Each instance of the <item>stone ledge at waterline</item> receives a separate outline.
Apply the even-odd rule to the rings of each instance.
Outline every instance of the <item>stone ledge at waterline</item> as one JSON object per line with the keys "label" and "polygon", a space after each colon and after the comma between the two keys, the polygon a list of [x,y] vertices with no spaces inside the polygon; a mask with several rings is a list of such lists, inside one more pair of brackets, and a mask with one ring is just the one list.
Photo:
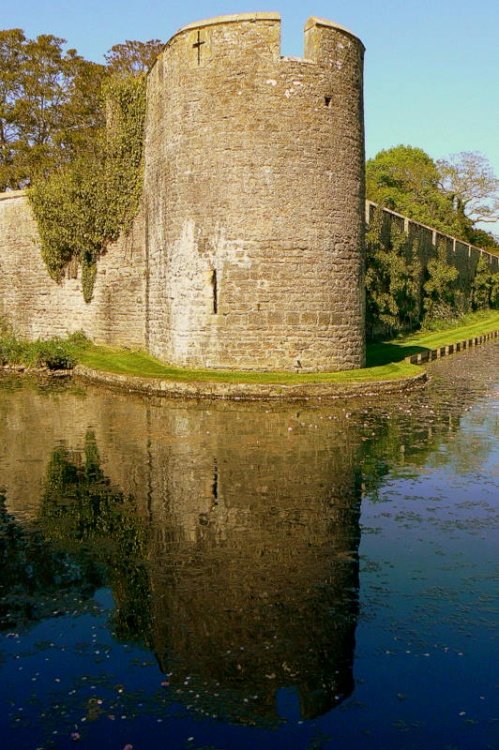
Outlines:
{"label": "stone ledge at waterline", "polygon": [[425,371],[413,376],[376,381],[370,380],[346,383],[303,383],[290,385],[275,383],[232,383],[211,381],[203,382],[199,381],[187,382],[132,376],[92,369],[79,364],[74,371],[74,375],[78,378],[121,390],[171,398],[194,399],[217,399],[255,401],[260,400],[284,400],[288,401],[331,400],[362,396],[376,396],[382,393],[400,393],[424,384],[428,377]]}
{"label": "stone ledge at waterline", "polygon": [[499,337],[499,329],[485,334],[460,341],[433,349],[426,349],[425,351],[414,354],[405,358],[406,362],[412,364],[422,364],[474,347],[491,340]]}

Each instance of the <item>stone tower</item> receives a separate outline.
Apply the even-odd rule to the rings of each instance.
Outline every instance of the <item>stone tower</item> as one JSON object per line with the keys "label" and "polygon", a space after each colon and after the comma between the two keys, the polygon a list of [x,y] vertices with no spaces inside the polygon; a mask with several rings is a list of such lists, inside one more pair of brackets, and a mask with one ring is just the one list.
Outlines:
{"label": "stone tower", "polygon": [[171,38],[149,75],[145,146],[146,275],[147,279],[146,346],[153,355],[180,366],[269,370],[331,371],[361,367],[364,363],[364,325],[363,242],[364,220],[363,45],[352,33],[330,22],[311,17],[305,27],[305,59],[286,57],[280,55],[280,16],[271,12],[219,17],[186,26]]}

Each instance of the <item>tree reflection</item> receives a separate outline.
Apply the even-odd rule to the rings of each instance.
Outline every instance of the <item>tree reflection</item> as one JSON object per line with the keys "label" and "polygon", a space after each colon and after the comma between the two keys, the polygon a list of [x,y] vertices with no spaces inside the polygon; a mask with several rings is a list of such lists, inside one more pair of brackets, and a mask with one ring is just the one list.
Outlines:
{"label": "tree reflection", "polygon": [[0,562],[2,574],[0,578],[0,629],[8,629],[18,628],[51,616],[55,616],[69,609],[80,611],[86,607],[99,582],[99,578],[90,561],[85,565],[81,565],[63,549],[57,550],[37,531],[27,529],[5,510],[5,495],[0,493]]}
{"label": "tree reflection", "polygon": [[54,450],[48,466],[40,510],[40,524],[44,534],[55,546],[71,553],[76,559],[89,561],[100,570],[100,579],[112,588],[116,604],[113,619],[115,635],[121,639],[150,643],[149,580],[144,558],[147,546],[147,531],[138,513],[135,500],[113,487],[101,468],[99,455],[94,434],[88,432],[83,452],[70,451],[61,446]]}

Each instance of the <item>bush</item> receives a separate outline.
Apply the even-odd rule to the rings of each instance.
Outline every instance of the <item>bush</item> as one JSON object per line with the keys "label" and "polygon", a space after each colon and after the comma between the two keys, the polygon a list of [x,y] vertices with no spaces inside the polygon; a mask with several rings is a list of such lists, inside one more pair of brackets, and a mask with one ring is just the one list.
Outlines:
{"label": "bush", "polygon": [[477,310],[497,307],[499,295],[499,274],[491,272],[489,265],[483,256],[480,256],[472,285],[472,309]]}
{"label": "bush", "polygon": [[22,365],[29,368],[46,368],[50,370],[69,370],[74,368],[77,362],[74,350],[74,345],[69,341],[58,338],[28,342],[17,339],[13,335],[0,337],[0,365]]}
{"label": "bush", "polygon": [[22,360],[23,348],[22,344],[10,335],[0,339],[0,365],[2,366],[10,364],[13,365],[21,364]]}
{"label": "bush", "polygon": [[76,364],[76,359],[68,350],[67,344],[60,339],[53,339],[45,341],[37,341],[32,346],[34,356],[33,359],[33,366],[41,368],[45,367],[50,370],[66,370],[73,369]]}

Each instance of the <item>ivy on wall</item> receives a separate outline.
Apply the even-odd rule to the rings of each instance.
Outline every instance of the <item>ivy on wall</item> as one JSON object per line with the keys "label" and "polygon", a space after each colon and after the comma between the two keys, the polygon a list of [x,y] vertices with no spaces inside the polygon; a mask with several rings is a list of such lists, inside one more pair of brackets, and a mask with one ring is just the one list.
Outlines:
{"label": "ivy on wall", "polygon": [[461,274],[444,241],[439,242],[429,258],[417,236],[409,236],[378,208],[366,232],[366,326],[368,339],[392,338],[400,333],[411,331],[437,320],[456,318],[467,312],[482,309],[499,307],[499,273],[493,272],[485,259],[480,257],[471,281],[466,281],[466,274]]}
{"label": "ivy on wall", "polygon": [[478,262],[474,278],[472,284],[472,304],[474,309],[499,308],[499,273],[491,273],[489,266],[482,255]]}
{"label": "ivy on wall", "polygon": [[82,269],[82,288],[85,301],[89,302],[92,298],[98,258],[105,250],[109,243],[116,240],[122,232],[127,233],[131,230],[133,219],[138,209],[142,187],[142,162],[145,102],[146,75],[108,78],[103,87],[103,97],[106,103],[106,127],[80,157],[51,174],[47,180],[35,184],[29,192],[41,239],[42,256],[50,276],[57,281],[61,280],[69,263],[76,260]]}
{"label": "ivy on wall", "polygon": [[411,242],[403,230],[392,224],[387,228],[383,212],[377,211],[373,221],[369,226],[366,235],[366,318],[368,337],[372,339],[387,335],[391,337],[400,332],[415,329],[421,318],[421,289],[423,269],[418,256],[416,243]]}
{"label": "ivy on wall", "polygon": [[431,320],[446,320],[468,311],[463,291],[459,286],[459,270],[449,263],[446,246],[442,243],[438,243],[436,257],[429,260],[426,271],[426,280],[424,284],[424,305],[425,317]]}

